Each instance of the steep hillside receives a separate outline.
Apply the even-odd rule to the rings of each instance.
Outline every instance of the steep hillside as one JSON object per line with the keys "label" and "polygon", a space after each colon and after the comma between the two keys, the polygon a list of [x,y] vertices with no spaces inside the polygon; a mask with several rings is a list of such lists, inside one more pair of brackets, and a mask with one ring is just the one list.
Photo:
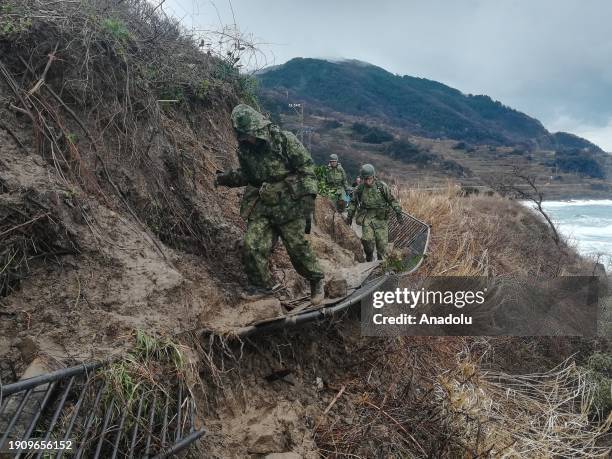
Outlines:
{"label": "steep hillside", "polygon": [[288,91],[292,99],[304,100],[343,113],[369,118],[378,118],[385,122],[406,128],[414,134],[432,138],[447,138],[471,142],[501,145],[512,145],[521,144],[546,148],[574,145],[575,138],[562,134],[551,136],[538,120],[493,100],[485,95],[466,95],[455,89],[435,81],[404,75],[395,75],[379,67],[358,61],[345,61],[333,62],[317,59],[295,58],[286,63],[259,74],[258,78],[264,89],[274,91]]}
{"label": "steep hillside", "polygon": [[330,153],[338,153],[349,174],[356,175],[360,164],[370,161],[386,173],[424,188],[443,188],[448,180],[470,187],[486,187],[500,180],[501,175],[511,176],[517,168],[535,177],[547,199],[590,198],[609,198],[612,194],[612,156],[590,142],[572,134],[561,132],[550,134],[537,120],[483,96],[464,95],[457,90],[434,81],[392,74],[378,67],[355,61],[330,62],[325,60],[297,58],[259,74],[261,103],[275,118],[302,135],[317,161],[325,163]]}
{"label": "steep hillside", "polygon": [[[238,213],[242,190],[212,186],[216,170],[237,167],[237,143],[230,119],[232,107],[253,95],[243,91],[243,78],[229,62],[200,51],[174,20],[156,14],[145,1],[108,2],[79,5],[61,1],[41,19],[39,2],[8,2],[0,35],[0,237],[0,300],[4,312],[0,326],[3,347],[16,346],[24,340],[58,359],[89,360],[122,351],[121,338],[139,328],[167,334],[207,328],[222,334],[254,318],[247,307],[241,307],[243,289],[248,285],[241,261],[245,223]],[[317,225],[310,239],[329,273],[362,257],[356,234],[322,222],[332,212],[330,203],[319,202],[315,222],[338,234],[338,245]],[[274,253],[273,277],[289,295],[301,295],[310,287],[292,268],[284,248],[278,245]],[[82,28],[89,40],[72,42],[71,35]],[[17,353],[12,371],[29,362]],[[71,13],[71,21],[65,22],[63,7]]]}

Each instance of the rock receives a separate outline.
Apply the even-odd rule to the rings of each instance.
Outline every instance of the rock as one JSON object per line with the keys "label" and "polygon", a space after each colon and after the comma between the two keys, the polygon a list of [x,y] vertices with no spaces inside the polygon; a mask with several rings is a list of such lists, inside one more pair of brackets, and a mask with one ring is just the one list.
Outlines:
{"label": "rock", "polygon": [[325,286],[326,298],[336,298],[343,297],[347,295],[348,285],[346,278],[333,277],[328,281],[327,281]]}

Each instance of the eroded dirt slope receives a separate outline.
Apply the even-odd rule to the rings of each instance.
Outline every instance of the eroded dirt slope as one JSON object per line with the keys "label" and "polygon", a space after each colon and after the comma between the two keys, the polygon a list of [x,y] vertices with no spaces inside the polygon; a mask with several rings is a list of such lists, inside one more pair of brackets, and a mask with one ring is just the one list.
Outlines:
{"label": "eroded dirt slope", "polygon": [[[141,329],[153,334],[176,334],[205,327],[222,333],[272,312],[265,309],[254,312],[240,306],[240,292],[246,283],[240,264],[240,244],[244,225],[236,211],[241,190],[215,189],[211,187],[212,173],[204,168],[194,168],[192,172],[198,183],[191,191],[190,201],[215,232],[208,244],[162,241],[146,223],[146,214],[142,213],[139,221],[120,203],[116,205],[106,196],[87,193],[77,184],[65,182],[49,159],[32,152],[30,147],[22,150],[5,131],[0,131],[2,139],[1,201],[4,215],[11,225],[2,226],[7,240],[17,233],[36,245],[36,224],[41,224],[41,232],[57,226],[64,241],[52,241],[57,247],[54,254],[40,250],[27,252],[25,266],[2,299],[3,311],[1,323],[4,349],[19,368],[40,351],[59,359],[90,360],[121,352],[132,330]],[[354,265],[356,258],[362,257],[359,241],[334,212],[330,203],[320,197],[311,241],[328,275]],[[287,296],[305,294],[307,285],[292,268],[280,243],[276,249],[272,266],[275,278],[285,287]],[[126,174],[124,181],[134,189],[127,189],[136,202],[152,200],[146,182],[138,186],[146,172],[121,168],[116,173]],[[229,157],[213,157],[217,162],[235,165],[233,142],[226,112],[216,120],[226,134]],[[11,131],[24,140],[30,134],[27,124],[13,118]],[[207,145],[216,141],[204,133],[200,153],[207,160]],[[174,187],[170,185],[164,192],[171,193]]]}

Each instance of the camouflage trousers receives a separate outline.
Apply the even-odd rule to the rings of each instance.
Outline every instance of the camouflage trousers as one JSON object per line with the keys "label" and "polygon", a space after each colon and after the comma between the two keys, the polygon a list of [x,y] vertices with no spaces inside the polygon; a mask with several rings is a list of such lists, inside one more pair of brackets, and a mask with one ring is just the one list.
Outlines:
{"label": "camouflage trousers", "polygon": [[385,257],[388,243],[389,231],[388,221],[380,219],[371,219],[362,225],[362,235],[361,239],[367,261],[372,261],[375,247],[379,261]]}
{"label": "camouflage trousers", "polygon": [[253,216],[249,219],[244,240],[244,246],[243,261],[246,273],[251,284],[263,287],[271,287],[271,277],[268,265],[268,260],[273,247],[280,236],[288,253],[293,266],[299,274],[309,280],[318,280],[323,278],[324,274],[311,247],[304,234],[305,218],[299,218],[280,224],[276,224],[265,216]]}
{"label": "camouflage trousers", "polygon": [[342,213],[346,210],[347,204],[345,200],[343,198],[344,194],[344,190],[339,190],[335,189],[330,192],[330,198],[334,204],[338,212]]}

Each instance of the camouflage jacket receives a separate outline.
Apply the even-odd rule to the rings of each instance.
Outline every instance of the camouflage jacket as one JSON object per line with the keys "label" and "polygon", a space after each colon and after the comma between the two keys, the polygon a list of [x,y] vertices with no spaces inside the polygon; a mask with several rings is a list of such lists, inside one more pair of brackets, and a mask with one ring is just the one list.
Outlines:
{"label": "camouflage jacket", "polygon": [[276,125],[270,125],[268,141],[259,142],[256,146],[238,148],[239,169],[227,172],[218,178],[218,184],[233,187],[247,186],[241,204],[241,214],[246,220],[251,216],[264,215],[276,221],[289,221],[302,215],[302,197],[317,194],[317,183],[314,170],[314,164],[310,154],[293,133],[286,131],[281,131]]}
{"label": "camouflage jacket", "polygon": [[335,192],[339,192],[342,190],[346,190],[349,188],[346,173],[340,164],[338,163],[336,167],[327,166],[327,172],[325,182],[328,187]]}
{"label": "camouflage jacket", "polygon": [[368,224],[374,220],[388,220],[390,209],[397,213],[401,212],[401,207],[398,202],[393,196],[389,187],[385,182],[375,180],[373,187],[367,187],[363,182],[358,186],[353,194],[353,199],[350,204],[348,210],[348,216],[351,218],[356,215],[356,222],[361,225]]}

